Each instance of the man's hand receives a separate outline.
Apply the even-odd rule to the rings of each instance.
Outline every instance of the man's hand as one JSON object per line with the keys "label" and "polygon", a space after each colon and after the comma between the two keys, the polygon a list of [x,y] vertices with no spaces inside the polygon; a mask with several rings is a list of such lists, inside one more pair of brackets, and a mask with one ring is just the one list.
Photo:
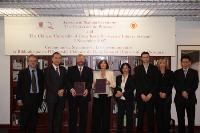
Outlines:
{"label": "man's hand", "polygon": [[59,97],[63,97],[64,95],[64,89],[62,89],[58,91],[58,93]]}
{"label": "man's hand", "polygon": [[73,97],[77,96],[76,95],[76,91],[72,88],[70,91]]}
{"label": "man's hand", "polygon": [[151,99],[152,95],[150,92],[146,97],[146,102],[147,102]]}
{"label": "man's hand", "polygon": [[22,100],[17,100],[17,104],[19,107],[23,106],[23,104]]}
{"label": "man's hand", "polygon": [[159,93],[160,97],[161,98],[163,99],[166,98],[166,93],[161,92]]}
{"label": "man's hand", "polygon": [[88,94],[88,90],[86,89],[85,89],[83,95],[85,98]]}
{"label": "man's hand", "polygon": [[123,95],[124,94],[120,91],[116,91],[118,92],[114,95],[117,97],[122,97]]}
{"label": "man's hand", "polygon": [[185,97],[183,98],[188,99],[188,95],[187,91],[182,91],[182,97]]}
{"label": "man's hand", "polygon": [[146,96],[143,94],[141,94],[141,97],[144,102],[146,102]]}

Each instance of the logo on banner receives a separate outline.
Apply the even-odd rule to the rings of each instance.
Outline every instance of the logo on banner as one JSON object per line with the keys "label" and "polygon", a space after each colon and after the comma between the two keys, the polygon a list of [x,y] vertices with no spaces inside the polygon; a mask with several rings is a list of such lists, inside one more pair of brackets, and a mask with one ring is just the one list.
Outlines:
{"label": "logo on banner", "polygon": [[132,29],[136,29],[138,26],[138,24],[137,23],[133,21],[130,25],[130,26]]}
{"label": "logo on banner", "polygon": [[41,29],[45,28],[50,29],[52,30],[56,28],[55,27],[53,23],[51,22],[47,22],[39,21],[41,22],[37,22],[39,23],[37,24],[39,28],[43,28]]}

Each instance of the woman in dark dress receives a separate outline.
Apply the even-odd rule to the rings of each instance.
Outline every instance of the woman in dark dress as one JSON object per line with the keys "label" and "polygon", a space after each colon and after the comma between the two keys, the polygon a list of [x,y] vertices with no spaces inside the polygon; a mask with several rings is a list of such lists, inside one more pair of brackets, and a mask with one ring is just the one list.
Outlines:
{"label": "woman in dark dress", "polygon": [[121,75],[117,76],[116,79],[116,87],[114,91],[114,96],[115,96],[118,108],[118,117],[117,132],[119,133],[123,133],[124,116],[126,115],[126,132],[129,133],[134,132],[132,131],[133,127],[133,118],[134,100],[134,80],[132,75],[131,74],[131,68],[129,64],[127,63],[123,63],[120,69]]}
{"label": "woman in dark dress", "polygon": [[157,92],[156,109],[157,125],[157,129],[158,133],[169,133],[170,126],[171,112],[172,92],[173,84],[174,82],[173,73],[169,68],[168,63],[166,59],[160,59],[158,62],[159,76],[159,80]]}

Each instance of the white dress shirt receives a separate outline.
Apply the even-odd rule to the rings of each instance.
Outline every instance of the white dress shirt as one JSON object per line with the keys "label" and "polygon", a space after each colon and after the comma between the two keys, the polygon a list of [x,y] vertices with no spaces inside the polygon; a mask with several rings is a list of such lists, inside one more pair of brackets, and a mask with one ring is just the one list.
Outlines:
{"label": "white dress shirt", "polygon": [[[122,74],[122,80],[121,85],[122,93],[126,92],[125,91],[125,85],[127,81],[128,77],[128,74],[125,78]],[[126,100],[124,96],[123,96],[119,99]]]}
{"label": "white dress shirt", "polygon": [[143,65],[146,73],[147,75],[149,64],[144,65],[143,63]]}
{"label": "white dress shirt", "polygon": [[183,73],[184,71],[185,78],[187,76],[188,68],[184,68],[186,69],[183,68]]}

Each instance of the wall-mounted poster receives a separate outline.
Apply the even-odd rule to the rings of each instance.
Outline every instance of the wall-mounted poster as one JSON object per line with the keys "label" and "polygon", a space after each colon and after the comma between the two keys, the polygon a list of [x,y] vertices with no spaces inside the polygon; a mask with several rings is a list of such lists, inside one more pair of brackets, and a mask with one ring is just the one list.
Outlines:
{"label": "wall-mounted poster", "polygon": [[81,53],[85,55],[92,55],[94,56],[99,55],[108,56],[106,55],[121,56],[139,56],[142,51],[147,51],[153,56],[175,56],[175,17],[5,17],[5,55],[27,55],[31,54],[40,55],[50,55],[57,51],[64,55],[69,55],[74,56]]}

